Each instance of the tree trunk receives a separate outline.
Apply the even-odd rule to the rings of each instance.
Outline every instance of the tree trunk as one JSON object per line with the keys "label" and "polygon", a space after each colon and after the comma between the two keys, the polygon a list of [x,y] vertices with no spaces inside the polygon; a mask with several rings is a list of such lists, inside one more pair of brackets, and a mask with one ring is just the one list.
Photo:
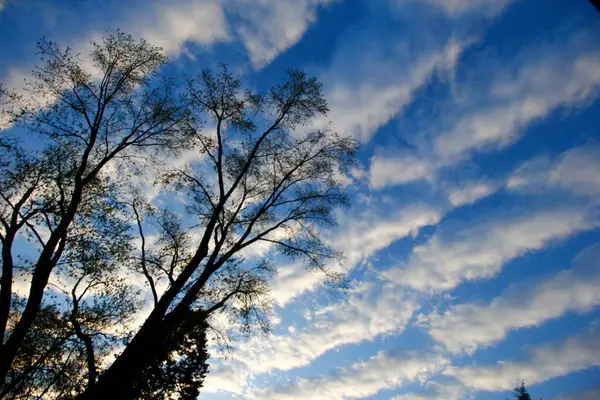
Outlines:
{"label": "tree trunk", "polygon": [[4,386],[6,378],[22,344],[40,309],[47,284],[52,271],[56,265],[64,248],[60,243],[64,244],[64,240],[69,226],[73,220],[82,197],[83,189],[81,185],[77,185],[73,194],[66,214],[50,236],[41,253],[35,266],[26,305],[22,315],[8,339],[0,348],[0,387]]}
{"label": "tree trunk", "polygon": [[168,335],[169,329],[163,321],[158,321],[151,324],[145,324],[107,370],[100,375],[97,382],[78,397],[77,400],[131,399],[135,398],[136,394],[135,383],[139,381],[144,369],[155,361],[165,343],[165,339]]}

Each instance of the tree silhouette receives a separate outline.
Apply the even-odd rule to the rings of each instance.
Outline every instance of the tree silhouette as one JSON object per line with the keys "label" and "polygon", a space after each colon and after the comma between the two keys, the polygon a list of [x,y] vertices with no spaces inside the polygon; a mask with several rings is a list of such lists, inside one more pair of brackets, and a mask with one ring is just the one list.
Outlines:
{"label": "tree silhouette", "polygon": [[532,398],[527,389],[524,381],[522,381],[521,384],[513,389],[513,397],[518,400],[532,400]]}
{"label": "tree silhouette", "polygon": [[[217,74],[207,71],[179,86],[158,74],[167,60],[159,48],[118,31],[95,44],[87,60],[43,39],[37,48],[42,61],[27,84],[27,95],[3,91],[3,119],[15,128],[2,133],[0,152],[0,239],[2,246],[2,275],[0,289],[0,386],[3,396],[19,398],[91,399],[196,397],[207,370],[207,331],[225,335],[250,334],[256,328],[268,330],[269,278],[278,268],[270,259],[245,259],[244,254],[255,245],[268,245],[285,257],[305,259],[308,266],[338,283],[342,277],[328,269],[329,261],[341,256],[320,239],[319,228],[335,225],[332,209],[347,204],[346,194],[337,177],[352,165],[356,142],[340,136],[329,127],[314,130],[309,124],[316,115],[328,112],[319,82],[300,71],[290,71],[285,81],[260,94],[249,91],[223,66]],[[143,184],[161,192],[171,202],[153,202]],[[212,323],[217,313],[230,322],[223,332]],[[196,161],[172,163],[185,150]],[[27,251],[18,241],[28,238]]]}
{"label": "tree silhouette", "polygon": [[531,397],[527,390],[523,381],[520,386],[515,388],[513,394],[516,400],[531,400]]}

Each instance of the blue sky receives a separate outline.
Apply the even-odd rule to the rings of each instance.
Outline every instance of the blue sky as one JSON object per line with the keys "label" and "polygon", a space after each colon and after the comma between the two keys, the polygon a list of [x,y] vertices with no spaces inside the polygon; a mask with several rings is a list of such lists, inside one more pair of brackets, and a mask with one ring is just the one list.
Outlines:
{"label": "blue sky", "polygon": [[586,0],[287,0],[64,1],[0,0],[0,82],[18,89],[34,64],[34,43],[44,36],[85,53],[90,41],[116,27],[162,46],[171,59],[167,74],[194,73],[224,61],[249,85],[260,90],[277,81],[289,67],[302,68],[322,81],[337,131],[360,141],[359,164],[345,180],[353,201],[352,209],[338,211],[340,227],[322,234],[334,247],[345,252],[347,261],[334,267],[349,275],[350,287],[346,294],[332,296],[323,285],[323,275],[307,274],[299,263],[283,262],[273,284],[273,334],[238,343],[227,360],[214,359],[202,399],[314,399],[504,399],[512,386],[524,379],[537,399],[600,399],[600,27],[600,16]]}

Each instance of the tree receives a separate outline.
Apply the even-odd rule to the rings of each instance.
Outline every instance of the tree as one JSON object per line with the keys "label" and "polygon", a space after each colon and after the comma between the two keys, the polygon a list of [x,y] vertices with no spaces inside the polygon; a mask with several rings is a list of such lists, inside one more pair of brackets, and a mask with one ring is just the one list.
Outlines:
{"label": "tree", "polygon": [[514,398],[518,400],[532,400],[532,398],[528,391],[524,382],[523,380],[520,385],[514,388],[513,393]]}
{"label": "tree", "polygon": [[518,400],[531,400],[531,397],[526,388],[524,382],[522,382],[520,386],[515,388],[513,394],[514,398]]}
{"label": "tree", "polygon": [[[156,72],[166,61],[160,49],[118,31],[94,45],[89,60],[93,68],[85,70],[79,57],[49,41],[43,40],[37,46],[43,64],[34,70],[32,79],[26,82],[26,95],[5,91],[3,121],[15,124],[15,129],[2,134],[3,145],[0,166],[0,242],[2,246],[2,277],[0,282],[0,386],[3,395],[28,397],[52,391],[61,398],[92,384],[97,378],[98,360],[110,352],[121,336],[113,328],[127,321],[138,306],[134,292],[121,274],[124,265],[130,261],[131,239],[120,196],[124,182],[115,178],[143,154],[148,156],[178,152],[185,144],[182,127],[189,113],[174,94],[172,82],[157,79]],[[30,241],[28,252],[19,251],[19,242],[26,238]],[[15,277],[29,287],[18,292],[14,285]],[[51,278],[65,285],[48,287]],[[87,370],[85,380],[78,375]],[[117,175],[108,175],[108,167]],[[18,136],[25,130],[27,137]]]}
{"label": "tree", "polygon": [[[223,66],[217,74],[207,71],[179,86],[157,74],[166,59],[158,48],[119,32],[94,45],[90,59],[94,69],[86,70],[80,57],[45,40],[38,45],[43,61],[28,86],[33,98],[43,100],[38,105],[14,93],[8,93],[10,121],[36,138],[21,141],[6,139],[0,184],[1,210],[2,275],[0,301],[0,383],[4,394],[14,397],[35,397],[95,399],[114,398],[195,398],[207,371],[207,331],[216,331],[213,317],[219,313],[231,321],[226,333],[250,334],[256,327],[268,331],[269,278],[278,269],[272,258],[245,258],[252,246],[268,245],[285,257],[299,258],[337,283],[342,278],[328,268],[330,260],[341,257],[319,238],[319,228],[335,225],[334,208],[348,204],[344,189],[337,178],[352,165],[356,142],[340,136],[329,126],[319,130],[309,125],[316,115],[328,112],[319,82],[300,71],[289,71],[287,79],[261,95],[242,88],[241,82]],[[136,185],[154,181],[169,202],[152,203]],[[197,160],[173,167],[167,161],[185,149]],[[26,294],[13,287],[15,278],[28,283]],[[19,241],[26,236],[30,241],[26,252],[20,251]],[[134,324],[139,308],[146,307],[145,319]],[[134,281],[144,280],[146,290],[137,290]]]}

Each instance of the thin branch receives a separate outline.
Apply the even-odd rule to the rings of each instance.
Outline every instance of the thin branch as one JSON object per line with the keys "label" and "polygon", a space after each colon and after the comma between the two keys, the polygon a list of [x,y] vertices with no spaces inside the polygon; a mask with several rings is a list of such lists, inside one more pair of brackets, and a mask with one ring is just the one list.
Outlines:
{"label": "thin branch", "polygon": [[143,273],[147,280],[151,289],[152,294],[154,302],[154,307],[158,302],[158,297],[156,289],[154,280],[150,274],[147,268],[146,261],[146,241],[142,225],[142,221],[138,211],[133,201],[131,205],[134,212],[137,224],[138,230],[141,240],[141,266]]}
{"label": "thin branch", "polygon": [[84,344],[86,351],[86,359],[88,372],[87,376],[88,380],[87,385],[88,388],[95,384],[98,373],[96,365],[93,343],[90,336],[83,331],[77,318],[79,311],[79,299],[76,294],[77,287],[82,280],[84,276],[81,276],[73,288],[71,292],[73,308],[69,318],[73,326],[76,335]]}

